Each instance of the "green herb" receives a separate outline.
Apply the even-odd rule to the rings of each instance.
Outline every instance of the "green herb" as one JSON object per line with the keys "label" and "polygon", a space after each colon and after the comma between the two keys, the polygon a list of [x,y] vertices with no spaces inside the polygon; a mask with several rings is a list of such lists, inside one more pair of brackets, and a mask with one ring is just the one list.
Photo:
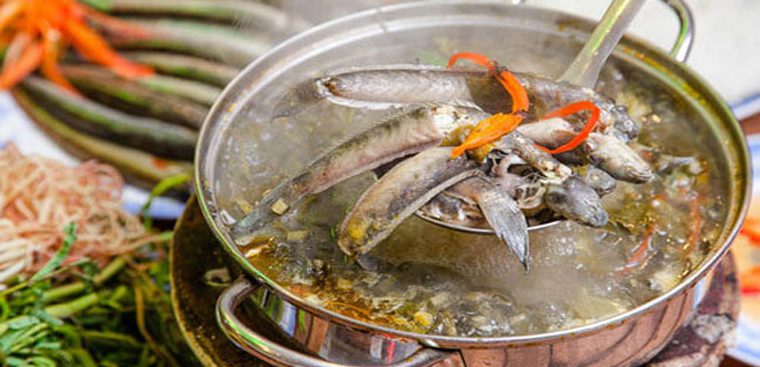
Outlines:
{"label": "green herb", "polygon": [[186,184],[191,178],[189,174],[183,173],[168,177],[160,181],[151,191],[149,197],[141,209],[139,214],[144,218],[144,225],[146,229],[152,228],[152,219],[148,214],[148,212],[155,198],[156,198],[165,194],[172,189]]}
{"label": "green herb", "polygon": [[75,239],[76,226],[68,225],[65,230],[64,244],[52,259],[37,273],[27,280],[20,278],[7,285],[8,289],[0,293],[0,365],[29,367],[102,366],[134,366],[155,367],[194,366],[199,365],[186,345],[174,319],[169,294],[169,265],[165,258],[166,242],[152,244],[132,255],[115,258],[100,270],[89,260],[64,263]]}
{"label": "green herb", "polygon": [[33,276],[30,281],[35,282],[40,280],[48,275],[60,266],[69,254],[71,248],[76,240],[76,223],[71,223],[64,228],[65,236],[61,247],[49,261],[35,274]]}

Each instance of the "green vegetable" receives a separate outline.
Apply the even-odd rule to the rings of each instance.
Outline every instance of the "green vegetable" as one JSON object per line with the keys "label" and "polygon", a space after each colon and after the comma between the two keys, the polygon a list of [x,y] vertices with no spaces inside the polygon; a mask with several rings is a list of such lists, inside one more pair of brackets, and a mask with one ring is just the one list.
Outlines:
{"label": "green vegetable", "polygon": [[145,18],[137,19],[126,19],[131,24],[137,25],[147,32],[147,36],[140,38],[123,38],[113,37],[109,38],[109,43],[119,49],[166,51],[198,56],[224,63],[240,68],[244,67],[270,49],[274,44],[269,40],[263,37],[260,32],[252,33],[243,32],[232,25],[223,25],[187,20],[179,20],[171,18],[161,18],[155,19]]}
{"label": "green vegetable", "polygon": [[[80,65],[63,65],[61,69],[66,77],[72,82],[77,89],[96,101],[135,115],[152,117],[186,126],[195,129],[200,127],[208,111],[207,105],[200,104],[210,99],[212,104],[220,90],[201,83],[179,80],[164,76],[154,76],[142,78],[136,81],[130,81],[119,78],[108,70],[91,64]],[[203,102],[197,103],[187,98],[188,93],[181,93],[185,91],[204,91],[204,88],[211,88],[215,90],[207,93],[213,95],[195,96]]]}
{"label": "green vegetable", "polygon": [[49,112],[35,101],[26,93],[18,89],[14,89],[13,94],[20,107],[31,117],[33,121],[50,134],[58,141],[63,143],[67,150],[74,152],[77,156],[92,157],[115,166],[128,175],[140,181],[156,182],[179,173],[192,170],[192,164],[185,162],[163,160],[142,151],[126,147],[85,134],[71,127]]}
{"label": "green vegetable", "polygon": [[290,33],[303,29],[308,25],[303,21],[291,16],[279,9],[263,2],[234,0],[162,0],[158,1],[150,0],[84,0],[83,2],[101,11],[112,13],[137,14],[154,16],[159,15],[166,15],[178,17],[200,18],[206,20],[250,26],[258,30],[270,32],[276,31]]}
{"label": "green vegetable", "polygon": [[70,250],[76,239],[76,223],[69,223],[64,230],[65,235],[63,243],[61,247],[51,259],[35,274],[33,276],[30,281],[34,282],[38,281],[48,275],[60,266],[68,255]]}
{"label": "green vegetable", "polygon": [[73,118],[65,121],[76,125],[76,128],[104,138],[113,140],[127,146],[143,149],[167,158],[188,159],[193,158],[197,133],[189,128],[150,118],[134,116],[108,107],[92,101],[69,94],[49,81],[35,77],[29,77],[22,84],[23,88],[27,90],[41,101],[54,105]]}
{"label": "green vegetable", "polygon": [[241,69],[224,64],[190,56],[176,54],[164,52],[151,52],[127,51],[120,54],[133,61],[154,67],[160,73],[177,77],[207,83],[222,88],[232,81]]}
{"label": "green vegetable", "polygon": [[155,199],[167,193],[172,189],[184,186],[192,177],[186,173],[181,173],[176,175],[168,177],[160,181],[151,191],[147,200],[141,209],[139,214],[144,218],[144,224],[147,230],[152,227],[152,220],[148,213],[150,207]]}
{"label": "green vegetable", "polygon": [[101,269],[93,269],[91,261],[66,262],[67,254],[76,240],[76,228],[73,224],[66,226],[64,243],[54,257],[37,273],[27,280],[20,279],[7,285],[8,289],[0,293],[0,366],[42,367],[55,366],[144,366],[148,367],[193,366],[199,365],[188,349],[174,321],[168,290],[169,280],[169,267],[164,255],[166,248],[166,235],[161,242],[147,246],[131,256],[116,258]]}

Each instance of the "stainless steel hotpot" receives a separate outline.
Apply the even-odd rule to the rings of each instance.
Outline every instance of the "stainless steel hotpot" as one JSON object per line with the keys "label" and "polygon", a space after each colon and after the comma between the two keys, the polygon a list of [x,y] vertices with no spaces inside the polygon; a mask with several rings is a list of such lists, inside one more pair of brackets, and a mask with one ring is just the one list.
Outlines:
{"label": "stainless steel hotpot", "polygon": [[[693,25],[689,11],[681,1],[667,1],[682,22],[675,48],[668,54],[635,38],[625,38],[616,51],[614,61],[674,92],[698,118],[702,133],[714,135],[722,143],[720,154],[724,156],[731,177],[727,193],[727,213],[719,239],[702,264],[671,291],[624,314],[573,329],[534,335],[485,338],[450,337],[402,332],[362,322],[307,303],[267,277],[247,261],[228,233],[229,214],[225,209],[230,196],[241,195],[258,179],[246,174],[245,159],[256,159],[254,144],[245,143],[262,137],[250,135],[247,125],[269,123],[266,118],[256,119],[289,87],[333,68],[346,65],[407,62],[414,57],[408,50],[423,51],[427,47],[445,47],[444,42],[467,46],[468,50],[484,52],[518,70],[536,71],[555,76],[572,58],[594,26],[592,21],[557,12],[490,1],[458,1],[421,2],[395,5],[351,15],[317,27],[286,42],[254,62],[231,83],[213,107],[202,130],[196,157],[197,194],[206,220],[230,256],[248,275],[226,290],[217,302],[218,323],[233,342],[257,357],[276,365],[325,366],[381,365],[386,366],[535,366],[558,365],[628,366],[646,361],[660,350],[697,307],[711,278],[709,272],[727,250],[743,219],[749,197],[750,167],[746,145],[739,126],[726,104],[705,82],[682,64],[690,46]],[[301,351],[276,344],[241,322],[235,313],[237,307],[252,297],[278,328],[302,346]]]}

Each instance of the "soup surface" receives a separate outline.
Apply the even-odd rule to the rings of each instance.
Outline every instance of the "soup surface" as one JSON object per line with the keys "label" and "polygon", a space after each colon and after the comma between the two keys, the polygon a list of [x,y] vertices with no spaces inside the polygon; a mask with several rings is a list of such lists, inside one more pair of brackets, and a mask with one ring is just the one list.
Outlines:
{"label": "soup surface", "polygon": [[[341,252],[336,243],[337,228],[360,194],[377,179],[373,172],[354,177],[322,193],[308,197],[303,204],[276,220],[255,242],[242,244],[241,251],[264,276],[313,304],[367,322],[406,331],[453,336],[499,336],[534,334],[571,328],[623,313],[675,287],[684,276],[699,265],[720,233],[720,224],[725,215],[725,193],[728,175],[719,143],[694,122],[703,119],[691,106],[681,104],[678,96],[664,85],[622,65],[607,66],[599,91],[629,108],[630,115],[643,126],[639,139],[631,144],[653,167],[657,177],[650,183],[637,185],[619,182],[614,192],[603,198],[611,220],[605,228],[591,228],[567,220],[530,234],[532,268],[528,273],[495,236],[455,232],[411,216],[390,237],[362,259],[365,270]],[[263,120],[260,114],[250,114],[251,123],[241,124],[229,136],[221,158],[222,172],[215,189],[220,193],[218,202],[229,225],[249,212],[260,194],[301,170],[316,157],[352,135],[386,118],[389,112],[347,108],[323,101],[304,107],[296,115]],[[442,49],[406,61],[432,63],[442,62],[448,53]],[[252,183],[242,192],[231,187],[240,183],[239,175]],[[511,63],[526,64],[518,58]]]}

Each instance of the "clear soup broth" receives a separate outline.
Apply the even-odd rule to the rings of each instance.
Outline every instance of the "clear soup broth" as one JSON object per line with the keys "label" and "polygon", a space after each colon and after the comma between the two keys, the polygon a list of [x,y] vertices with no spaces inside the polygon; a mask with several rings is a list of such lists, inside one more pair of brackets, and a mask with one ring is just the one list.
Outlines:
{"label": "clear soup broth", "polygon": [[[655,169],[657,178],[648,184],[636,185],[619,182],[615,191],[603,198],[611,223],[600,230],[567,221],[530,233],[532,268],[528,274],[495,236],[460,233],[411,217],[363,260],[378,270],[366,271],[342,254],[336,243],[335,231],[358,197],[376,178],[372,172],[355,177],[305,201],[270,226],[271,240],[241,246],[241,251],[263,275],[311,303],[366,322],[402,330],[437,335],[486,337],[533,334],[572,328],[623,313],[672,289],[682,278],[699,265],[718,238],[727,208],[728,169],[720,143],[695,122],[704,119],[692,106],[681,103],[676,91],[620,62],[611,62],[604,71],[598,90],[629,108],[630,115],[642,125],[642,133],[633,145]],[[382,120],[389,112],[345,108],[322,101],[291,117],[270,119],[266,108],[286,97],[291,86],[332,69],[333,65],[322,65],[309,75],[299,75],[272,90],[267,99],[253,103],[224,136],[215,185],[216,201],[228,225],[246,215],[261,193],[303,169],[308,163],[346,138]],[[560,72],[578,45],[574,42],[521,42],[487,54],[511,68],[553,76]],[[478,51],[477,35],[469,34],[467,48],[460,41],[438,39],[432,44],[417,40],[421,51],[410,53],[407,46],[394,53],[388,44],[382,54],[370,52],[359,60],[336,60],[334,65],[417,62],[440,65],[455,50],[468,49]]]}

